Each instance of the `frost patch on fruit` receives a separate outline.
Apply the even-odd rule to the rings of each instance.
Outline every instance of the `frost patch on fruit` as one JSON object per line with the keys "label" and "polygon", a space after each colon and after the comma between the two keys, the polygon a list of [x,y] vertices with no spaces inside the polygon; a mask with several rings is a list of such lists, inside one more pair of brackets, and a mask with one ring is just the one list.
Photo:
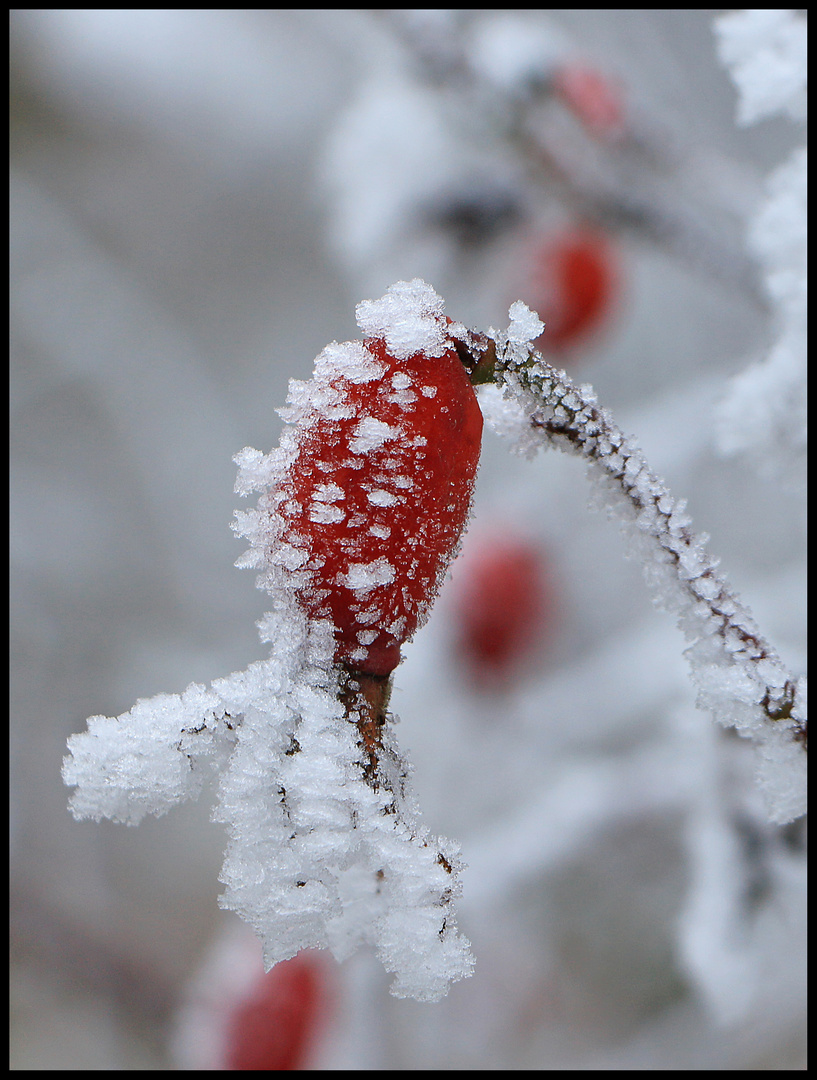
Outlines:
{"label": "frost patch on fruit", "polygon": [[396,282],[380,299],[363,301],[355,308],[359,327],[367,337],[383,339],[390,354],[398,359],[405,359],[418,353],[430,356],[442,356],[448,347],[447,328],[443,312],[444,302],[431,286],[418,278],[408,282]]}
{"label": "frost patch on fruit", "polygon": [[367,416],[362,419],[355,429],[353,438],[350,440],[349,447],[353,454],[364,454],[378,448],[388,441],[396,439],[400,433],[399,429],[381,421],[374,417]]}
{"label": "frost patch on fruit", "polygon": [[384,507],[388,507],[393,505],[399,501],[397,497],[392,493],[384,489],[377,489],[367,493],[367,497],[370,503],[376,506]]}
{"label": "frost patch on fruit", "polygon": [[367,592],[380,585],[387,585],[394,581],[396,576],[394,567],[383,557],[370,563],[364,564],[351,564],[346,574],[340,576],[341,582],[355,592]]}

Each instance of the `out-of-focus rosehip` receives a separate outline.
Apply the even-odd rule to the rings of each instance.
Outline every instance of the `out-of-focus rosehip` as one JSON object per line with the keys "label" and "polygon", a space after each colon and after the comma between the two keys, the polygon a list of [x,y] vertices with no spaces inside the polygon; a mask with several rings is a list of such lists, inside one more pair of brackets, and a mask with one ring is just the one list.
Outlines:
{"label": "out-of-focus rosehip", "polygon": [[279,963],[269,972],[260,974],[247,995],[238,1003],[229,1019],[223,1068],[234,1071],[298,1070],[305,1066],[325,1005],[324,966],[313,952],[302,952],[290,960]]}
{"label": "out-of-focus rosehip", "polygon": [[578,61],[571,61],[558,68],[553,77],[553,87],[555,92],[593,137],[604,140],[614,139],[623,133],[625,122],[625,107],[622,92],[614,81],[589,65]]}
{"label": "out-of-focus rosehip", "polygon": [[452,607],[456,655],[479,687],[501,686],[522,669],[546,638],[553,604],[552,587],[548,577],[546,556],[541,547],[532,541],[517,537],[484,535],[465,549],[456,566],[452,582]]}
{"label": "out-of-focus rosehip", "polygon": [[420,352],[399,359],[390,353],[383,339],[367,339],[346,373],[343,365],[322,391],[327,407],[312,409],[298,421],[296,453],[275,495],[276,510],[285,523],[279,540],[301,552],[306,578],[297,598],[312,618],[330,618],[335,628],[336,659],[363,673],[384,676],[398,665],[401,646],[425,620],[467,520],[480,451],[482,417],[473,387],[452,343],[438,356]]}
{"label": "out-of-focus rosehip", "polygon": [[619,295],[620,273],[618,259],[611,241],[605,235],[586,227],[570,227],[548,237],[536,246],[533,265],[526,290],[531,300],[531,305],[545,324],[545,330],[536,343],[546,353],[561,353],[581,344],[602,325],[613,309]]}

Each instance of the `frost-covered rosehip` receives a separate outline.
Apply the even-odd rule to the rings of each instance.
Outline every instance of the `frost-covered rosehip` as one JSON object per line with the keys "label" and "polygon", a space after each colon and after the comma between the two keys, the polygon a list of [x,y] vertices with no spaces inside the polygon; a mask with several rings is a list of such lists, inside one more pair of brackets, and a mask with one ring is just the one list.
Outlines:
{"label": "frost-covered rosehip", "polygon": [[452,346],[439,357],[418,353],[402,359],[392,356],[383,340],[371,340],[364,345],[371,359],[370,378],[356,382],[356,373],[340,374],[330,384],[337,401],[328,411],[315,410],[301,432],[297,455],[281,485],[281,511],[286,523],[281,539],[305,553],[308,576],[298,595],[311,617],[330,617],[335,627],[339,659],[368,674],[388,674],[399,662],[400,645],[416,631],[437,591],[443,573],[456,548],[468,514],[479,453],[482,419],[468,376]]}
{"label": "frost-covered rosehip", "polygon": [[260,499],[260,537],[242,529],[264,551],[254,566],[285,565],[301,606],[311,618],[332,620],[337,659],[359,672],[380,676],[389,674],[400,661],[400,647],[425,620],[468,518],[481,441],[482,416],[466,371],[455,350],[440,298],[424,283],[418,281],[394,285],[381,301],[368,301],[358,307],[358,320],[368,340],[328,346],[318,358],[312,380],[290,385],[289,408],[281,412],[290,425],[283,433],[268,492]]}

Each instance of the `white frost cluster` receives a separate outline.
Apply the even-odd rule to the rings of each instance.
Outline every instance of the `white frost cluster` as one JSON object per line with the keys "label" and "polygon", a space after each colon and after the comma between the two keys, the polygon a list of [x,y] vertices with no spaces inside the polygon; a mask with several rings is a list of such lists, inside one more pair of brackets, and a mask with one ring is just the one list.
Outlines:
{"label": "white frost cluster", "polygon": [[87,732],[70,737],[62,774],[66,783],[77,788],[70,801],[74,817],[136,824],[148,813],[163,814],[174,805],[199,794],[214,771],[220,773],[215,819],[226,824],[230,836],[220,880],[227,886],[220,903],[245,919],[262,939],[266,968],[307,948],[328,948],[341,961],[366,942],[374,945],[385,967],[394,974],[393,994],[434,1002],[447,992],[450,982],[469,975],[474,965],[467,942],[455,929],[451,901],[459,893],[459,856],[456,847],[431,836],[421,825],[418,808],[405,790],[408,768],[387,738],[384,749],[386,781],[375,788],[364,782],[355,726],[344,715],[333,670],[331,627],[308,621],[289,598],[281,594],[278,609],[261,623],[263,636],[274,643],[270,658],[204,687],[193,684],[181,695],[157,695],[117,718],[91,717]]}
{"label": "white frost cluster", "polygon": [[64,783],[78,787],[71,798],[71,809],[76,818],[107,819],[136,826],[149,812],[159,816],[175,805],[199,795],[215,764],[224,761],[232,748],[234,734],[225,718],[224,703],[215,691],[193,683],[181,695],[161,694],[151,699],[140,699],[128,713],[115,718],[96,716],[89,718],[87,732],[70,737],[63,772]]}
{"label": "white frost cluster", "polygon": [[729,69],[739,92],[738,119],[741,124],[751,124],[778,112],[787,112],[793,119],[802,120],[806,114],[807,58],[807,28],[805,18],[789,9],[749,9],[726,14],[715,21],[715,29],[720,59]]}
{"label": "white frost cluster", "polygon": [[[752,363],[734,379],[719,415],[719,446],[724,453],[746,452],[765,471],[772,470],[789,485],[801,491],[805,486],[807,442],[806,385],[807,328],[807,150],[802,145],[767,180],[767,196],[750,226],[749,246],[758,261],[773,308],[776,340],[764,357]],[[739,90],[738,120],[745,125],[779,112],[804,121],[806,113],[807,29],[804,17],[783,9],[741,11],[718,18],[715,25],[721,59],[728,67]]]}
{"label": "white frost cluster", "polygon": [[442,356],[448,346],[444,313],[444,301],[430,285],[418,278],[393,284],[380,299],[363,301],[356,307],[356,319],[365,336],[384,339],[390,354],[399,359],[404,359],[421,352],[429,356]]}
{"label": "white frost cluster", "polygon": [[[374,780],[365,776],[366,758],[354,718],[346,715],[334,660],[334,632],[329,620],[309,619],[297,602],[296,591],[303,579],[303,551],[278,543],[274,507],[261,499],[258,509],[238,515],[237,532],[250,540],[250,550],[238,563],[262,570],[258,583],[272,594],[272,609],[259,624],[262,639],[272,644],[269,658],[205,687],[193,684],[184,693],[143,700],[117,718],[91,717],[87,732],[70,737],[63,769],[64,782],[76,788],[70,804],[75,817],[137,823],[148,813],[161,814],[183,800],[198,796],[209,777],[219,775],[215,820],[225,823],[229,837],[221,879],[227,887],[220,902],[247,921],[262,939],[267,968],[307,948],[329,948],[340,961],[365,942],[373,945],[386,969],[395,975],[391,993],[424,1001],[439,1001],[453,981],[469,975],[474,965],[467,940],[456,932],[452,901],[459,893],[460,860],[456,847],[427,833],[408,787],[409,767],[398,753],[390,720],[386,722]],[[382,300],[361,305],[360,326],[414,351],[436,349],[443,323],[440,298],[420,281],[392,288]],[[382,369],[360,344],[330,345],[316,361],[316,377],[308,383],[292,382],[286,416],[291,423],[313,412],[344,417],[345,405],[332,390],[330,377],[340,371],[354,383],[377,378]],[[288,427],[277,450],[265,455],[248,447],[238,455],[238,492],[267,491],[279,481],[296,453],[295,428]],[[350,566],[354,589],[362,594],[392,579],[395,571],[385,559]],[[328,514],[343,493],[331,480],[317,489],[317,508]],[[390,432],[370,425],[358,431],[363,451],[392,437]]]}
{"label": "white frost cluster", "polygon": [[544,332],[546,326],[540,319],[537,313],[533,311],[522,301],[517,301],[511,304],[509,311],[510,324],[507,333],[508,340],[524,345],[530,344]]}

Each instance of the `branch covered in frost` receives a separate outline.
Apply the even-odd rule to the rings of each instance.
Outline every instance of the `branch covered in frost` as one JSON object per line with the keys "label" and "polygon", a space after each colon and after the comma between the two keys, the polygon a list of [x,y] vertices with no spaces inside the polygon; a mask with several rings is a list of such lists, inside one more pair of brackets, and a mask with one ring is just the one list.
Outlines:
{"label": "branch covered in frost", "polygon": [[63,769],[64,783],[77,787],[69,803],[75,818],[108,819],[134,826],[150,812],[159,817],[179,802],[198,797],[216,762],[227,755],[235,739],[235,721],[226,711],[223,699],[211,689],[192,683],[181,695],[163,694],[138,701],[129,712],[114,718],[96,716],[89,718],[87,732],[71,736]]}
{"label": "branch covered in frost", "polygon": [[385,967],[395,975],[392,993],[433,1002],[445,994],[451,981],[469,975],[473,966],[467,940],[456,932],[452,904],[460,890],[461,861],[456,846],[428,834],[407,786],[410,768],[399,753],[386,707],[389,679],[357,677],[334,666],[331,640],[322,624],[311,624],[284,597],[278,612],[262,623],[262,633],[274,641],[271,658],[205,687],[193,684],[181,695],[162,694],[140,702],[117,718],[91,717],[87,731],[70,737],[63,769],[64,782],[76,788],[69,805],[75,818],[139,823],[148,812],[159,816],[176,804],[199,795],[207,778],[221,774],[214,819],[225,823],[230,837],[220,878],[227,886],[220,903],[249,922],[262,940],[267,968],[307,947],[328,948],[341,960],[366,941],[374,944]]}
{"label": "branch covered in frost", "polygon": [[[519,301],[511,307],[511,325],[507,333],[490,332],[490,336],[463,343],[463,350],[471,353],[479,381],[495,381],[503,388],[505,401],[498,403],[493,426],[516,441],[523,454],[552,446],[583,457],[590,464],[606,505],[622,518],[657,604],[675,613],[689,644],[686,652],[701,708],[710,710],[719,721],[753,740],[760,750],[760,778],[773,820],[783,823],[805,812],[806,682],[787,671],[773,647],[765,641],[748,610],[718,572],[718,564],[706,551],[707,536],[694,534],[682,500],[676,500],[650,468],[635,441],[623,434],[588,385],[577,386],[561,371],[554,369],[529,343],[543,331],[542,322]],[[483,408],[490,408],[490,397],[484,397]]]}

